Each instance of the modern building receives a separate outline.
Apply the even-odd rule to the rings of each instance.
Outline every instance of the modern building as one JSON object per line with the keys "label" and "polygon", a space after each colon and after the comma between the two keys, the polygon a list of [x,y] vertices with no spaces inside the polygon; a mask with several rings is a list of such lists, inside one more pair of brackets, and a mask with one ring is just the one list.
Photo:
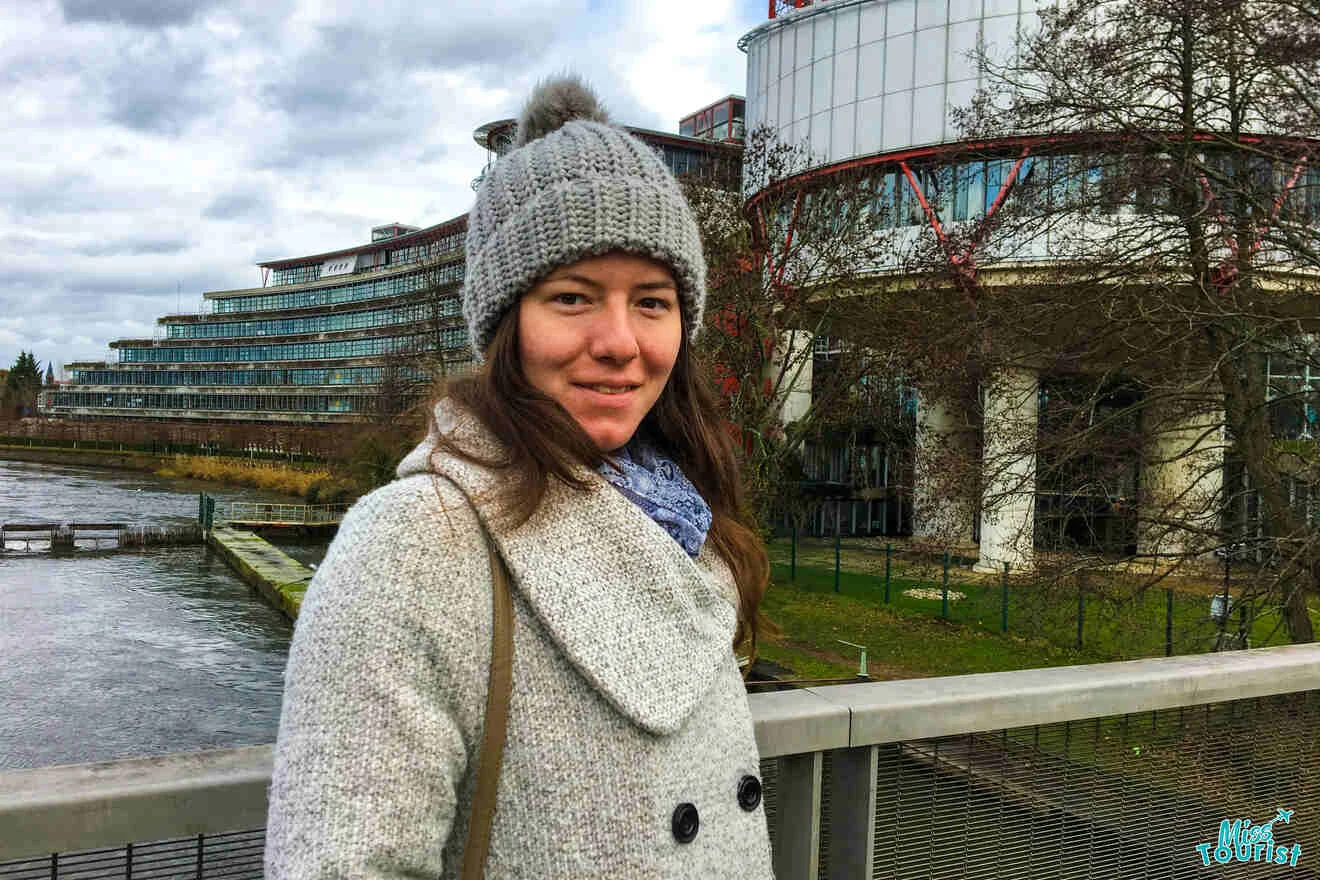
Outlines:
{"label": "modern building", "polygon": [[[961,138],[952,110],[969,105],[980,84],[973,53],[1011,48],[1018,34],[1033,29],[1045,0],[769,0],[768,18],[738,42],[747,57],[746,122],[748,132],[767,126],[781,143],[804,146],[812,159],[798,181],[804,190],[862,174],[876,185],[886,237],[900,244],[940,234],[942,226],[967,224],[1003,208],[1035,171],[1041,177],[1073,162],[1066,144],[1023,136],[972,145]],[[1137,530],[1141,512],[1132,500],[1158,486],[1165,496],[1209,498],[1219,494],[1226,473],[1219,434],[1209,437],[1195,418],[1153,433],[1142,419],[1119,427],[1137,434],[1138,453],[1106,467],[1107,486],[1040,485],[1035,454],[1015,453],[1007,436],[1046,422],[1049,401],[1067,393],[1067,378],[1015,367],[990,377],[979,390],[981,417],[923,400],[918,376],[909,388],[896,388],[886,411],[886,431],[855,430],[850,437],[827,437],[808,446],[804,460],[810,487],[819,493],[810,528],[817,535],[912,535],[979,553],[982,570],[1032,564],[1033,547],[1086,544],[1130,552],[1149,538]],[[952,442],[979,448],[985,465],[982,497],[962,498],[934,486],[935,449]],[[1052,260],[1050,234],[1040,234],[972,269],[1006,285],[1015,265]],[[1311,431],[1315,413],[1298,396],[1283,415],[1295,437]],[[1287,365],[1271,364],[1268,385],[1320,388],[1320,384]],[[815,381],[820,382],[843,340],[815,338]],[[877,274],[901,275],[905,264],[898,259],[872,267]],[[746,194],[753,208],[763,193],[754,180]],[[1104,404],[1119,413],[1125,402],[1117,398]]]}
{"label": "modern building", "polygon": [[[38,406],[43,414],[66,417],[326,423],[367,418],[398,388],[416,389],[426,381],[422,369],[455,373],[468,369],[470,354],[458,296],[464,276],[465,214],[423,229],[395,222],[372,228],[369,242],[315,254],[260,263],[262,283],[260,287],[204,293],[205,313],[162,316],[158,338],[112,340],[117,361],[68,363],[71,385],[43,392]],[[740,167],[743,99],[730,95],[683,120],[692,134],[677,134],[634,128],[628,130],[652,146],[677,175],[701,175]],[[473,136],[488,155],[487,166],[510,149],[517,121],[507,118],[480,127]]]}

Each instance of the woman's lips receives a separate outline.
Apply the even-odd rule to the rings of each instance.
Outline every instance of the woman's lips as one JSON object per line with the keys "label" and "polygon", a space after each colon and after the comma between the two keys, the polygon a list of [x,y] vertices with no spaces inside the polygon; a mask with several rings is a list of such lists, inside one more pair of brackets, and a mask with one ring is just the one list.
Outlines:
{"label": "woman's lips", "polygon": [[[575,384],[575,387],[584,392],[596,405],[613,406],[623,406],[629,404],[639,386],[634,385],[620,386],[611,386],[604,383],[593,385]],[[598,387],[605,387],[620,388],[625,390],[613,391],[609,392],[597,390]]]}

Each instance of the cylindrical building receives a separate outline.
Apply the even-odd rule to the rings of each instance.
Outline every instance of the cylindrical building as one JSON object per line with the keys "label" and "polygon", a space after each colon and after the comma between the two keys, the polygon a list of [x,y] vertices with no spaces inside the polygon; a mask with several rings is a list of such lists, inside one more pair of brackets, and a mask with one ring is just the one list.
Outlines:
{"label": "cylindrical building", "polygon": [[[890,275],[904,271],[903,243],[970,226],[1002,209],[1034,174],[1077,187],[1097,182],[1099,171],[1069,155],[1066,141],[1012,133],[998,140],[969,142],[958,129],[954,110],[968,107],[981,84],[977,54],[998,57],[1013,50],[1019,34],[1036,27],[1041,0],[770,0],[770,18],[739,40],[747,56],[747,130],[769,129],[778,143],[800,147],[808,158],[799,181],[804,188],[828,186],[832,174],[863,176],[877,193],[870,209],[888,240],[900,244],[867,270]],[[1037,486],[1035,426],[1044,417],[1052,378],[1027,364],[994,376],[966,397],[981,400],[980,413],[954,412],[937,400],[920,400],[907,443],[895,444],[893,430],[816,441],[805,456],[809,486],[832,485],[832,497],[823,498],[812,521],[816,534],[906,534],[980,555],[983,570],[1030,566],[1037,543],[1102,543],[1115,550],[1132,551],[1139,539],[1134,504],[1144,469],[1140,453],[1109,471],[1107,483],[1079,489]],[[1008,266],[1051,260],[1058,228],[1020,238],[1008,252],[968,254],[963,270],[1010,285]],[[1217,467],[1207,466],[1207,456],[1223,454],[1221,442],[1196,446],[1197,475],[1171,487],[1168,467],[1159,472],[1164,493],[1212,496],[1219,491]],[[948,477],[940,458],[955,450],[983,450],[964,492],[943,482],[928,486],[933,472]],[[887,466],[840,474],[831,461],[883,461]],[[749,181],[748,204],[757,205],[763,182]],[[817,340],[818,359],[839,342]],[[1169,434],[1180,442],[1193,431]],[[920,396],[922,377],[911,377]],[[792,178],[774,186],[795,186]]]}

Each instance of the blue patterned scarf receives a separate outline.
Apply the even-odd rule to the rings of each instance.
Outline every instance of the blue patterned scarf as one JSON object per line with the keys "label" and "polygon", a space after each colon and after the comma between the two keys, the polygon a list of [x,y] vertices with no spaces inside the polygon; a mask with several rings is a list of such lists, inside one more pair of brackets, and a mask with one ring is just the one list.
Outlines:
{"label": "blue patterned scarf", "polygon": [[644,443],[633,443],[618,450],[611,455],[617,468],[608,461],[600,467],[601,475],[672,536],[689,555],[696,558],[712,523],[712,514],[708,504],[674,461]]}

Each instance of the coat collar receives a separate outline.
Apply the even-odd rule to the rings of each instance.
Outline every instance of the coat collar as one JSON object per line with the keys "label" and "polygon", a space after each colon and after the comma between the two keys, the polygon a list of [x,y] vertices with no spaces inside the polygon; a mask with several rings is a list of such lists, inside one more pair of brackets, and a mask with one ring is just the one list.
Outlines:
{"label": "coat collar", "polygon": [[[432,456],[435,439],[431,435],[400,464],[399,476],[430,471],[451,479],[471,498],[511,572],[514,584],[559,649],[589,684],[636,725],[657,735],[677,732],[708,690],[731,649],[736,622],[732,577],[727,567],[708,544],[694,561],[660,526],[592,470],[581,468],[580,473],[591,485],[585,493],[552,480],[541,506],[524,525],[510,529],[488,514],[500,482],[496,473],[443,453]],[[484,457],[499,452],[499,445],[482,424],[450,402],[442,402],[436,408],[437,428],[466,448]]]}

